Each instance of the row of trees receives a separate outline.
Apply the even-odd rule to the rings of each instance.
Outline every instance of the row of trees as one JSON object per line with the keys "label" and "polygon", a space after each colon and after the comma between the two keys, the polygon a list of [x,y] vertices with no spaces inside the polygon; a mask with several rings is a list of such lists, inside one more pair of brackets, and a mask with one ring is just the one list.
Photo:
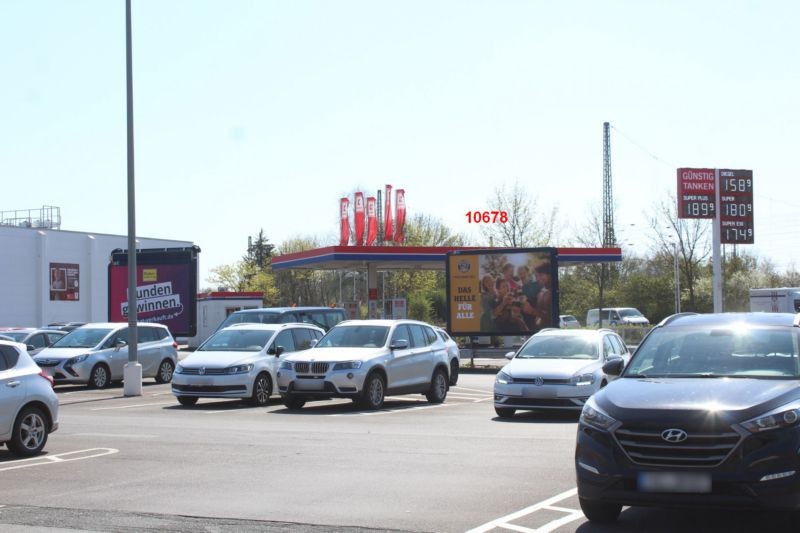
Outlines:
{"label": "row of trees", "polygon": [[[559,269],[560,313],[574,315],[583,320],[587,310],[600,305],[601,281],[604,307],[628,306],[639,308],[653,323],[674,312],[674,263],[678,258],[682,311],[710,312],[713,308],[710,224],[706,221],[678,219],[673,198],[654,207],[654,216],[646,233],[652,245],[645,254],[624,254],[622,263],[603,268],[598,264],[582,264]],[[245,255],[235,263],[214,268],[209,279],[215,290],[263,291],[265,306],[329,305],[355,299],[365,303],[367,291],[365,274],[313,270],[271,271],[272,256],[299,252],[331,244],[314,237],[296,237],[274,247],[261,229],[256,236],[249,237]],[[456,233],[436,218],[418,213],[407,222],[406,246],[484,246],[521,248],[547,246],[573,246],[598,247],[602,241],[602,219],[596,214],[591,215],[574,239],[567,242],[558,230],[561,226],[557,209],[544,210],[519,182],[510,187],[498,187],[489,208],[509,212],[509,223],[482,226],[480,242],[471,242],[466,236]],[[768,259],[758,258],[740,247],[726,246],[724,250],[724,306],[726,311],[748,310],[749,304],[748,289],[755,287],[800,286],[800,273],[795,268],[781,274]],[[440,323],[446,322],[445,272],[412,270],[379,273],[379,298],[407,298],[409,317]]]}

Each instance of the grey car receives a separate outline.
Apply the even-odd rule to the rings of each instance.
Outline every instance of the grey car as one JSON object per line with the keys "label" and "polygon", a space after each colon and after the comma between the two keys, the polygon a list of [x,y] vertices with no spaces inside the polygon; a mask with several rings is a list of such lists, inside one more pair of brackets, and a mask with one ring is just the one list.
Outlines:
{"label": "grey car", "polygon": [[36,355],[45,348],[48,347],[67,334],[67,331],[49,329],[27,328],[20,328],[2,332],[2,336],[7,337],[12,340],[26,345],[28,354],[32,356]]}
{"label": "grey car", "polygon": [[[70,332],[53,345],[47,348],[34,357],[35,362],[49,375],[53,377],[55,384],[85,384],[92,388],[105,388],[113,381],[123,380],[124,365],[128,362],[128,323],[89,323]],[[138,323],[137,328],[137,358],[142,367],[142,377],[153,377],[159,383],[170,383],[177,361],[177,344],[166,326],[152,323]]]}
{"label": "grey car", "polygon": [[53,380],[38,368],[26,351],[25,345],[16,342],[0,341],[0,426],[0,444],[4,443],[12,453],[25,456],[31,456],[40,453],[45,446],[49,433],[57,430],[59,425],[58,414],[59,403],[53,388]]}

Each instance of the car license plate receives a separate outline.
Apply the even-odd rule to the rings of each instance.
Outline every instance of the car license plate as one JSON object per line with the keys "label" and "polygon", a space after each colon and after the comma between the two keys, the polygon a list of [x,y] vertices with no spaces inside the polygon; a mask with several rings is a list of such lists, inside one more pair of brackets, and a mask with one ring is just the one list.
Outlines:
{"label": "car license plate", "polygon": [[712,481],[710,473],[700,472],[691,473],[689,472],[643,472],[638,475],[638,489],[643,492],[697,493],[710,493],[712,488]]}
{"label": "car license plate", "polygon": [[324,381],[320,379],[299,379],[294,382],[294,390],[313,391],[320,391],[324,389]]}

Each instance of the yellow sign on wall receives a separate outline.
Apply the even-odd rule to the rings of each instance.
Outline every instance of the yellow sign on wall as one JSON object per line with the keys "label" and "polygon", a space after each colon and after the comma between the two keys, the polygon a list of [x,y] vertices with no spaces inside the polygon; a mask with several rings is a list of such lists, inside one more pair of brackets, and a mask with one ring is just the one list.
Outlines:
{"label": "yellow sign on wall", "polygon": [[157,269],[150,268],[152,269],[143,269],[142,274],[144,282],[154,282],[158,281],[157,276]]}

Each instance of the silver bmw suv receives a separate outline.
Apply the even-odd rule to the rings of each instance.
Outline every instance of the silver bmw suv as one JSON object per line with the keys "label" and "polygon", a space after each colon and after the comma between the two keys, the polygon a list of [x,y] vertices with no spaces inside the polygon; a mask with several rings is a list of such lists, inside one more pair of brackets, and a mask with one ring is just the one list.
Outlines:
{"label": "silver bmw suv", "polygon": [[278,388],[284,404],[291,409],[300,409],[307,401],[337,397],[350,398],[367,409],[380,409],[387,395],[423,393],[431,403],[440,403],[445,400],[449,386],[449,363],[446,347],[431,325],[413,320],[353,320],[338,323],[311,349],[288,356],[281,362],[278,372]]}
{"label": "silver bmw suv", "polygon": [[[113,381],[123,380],[124,365],[128,362],[128,323],[90,323],[71,331],[51,346],[40,352],[34,357],[34,361],[58,384],[86,384],[91,388],[105,388]],[[137,346],[138,360],[142,367],[142,377],[155,377],[157,383],[170,383],[177,361],[177,344],[166,326],[153,323],[138,323],[137,328]]]}

